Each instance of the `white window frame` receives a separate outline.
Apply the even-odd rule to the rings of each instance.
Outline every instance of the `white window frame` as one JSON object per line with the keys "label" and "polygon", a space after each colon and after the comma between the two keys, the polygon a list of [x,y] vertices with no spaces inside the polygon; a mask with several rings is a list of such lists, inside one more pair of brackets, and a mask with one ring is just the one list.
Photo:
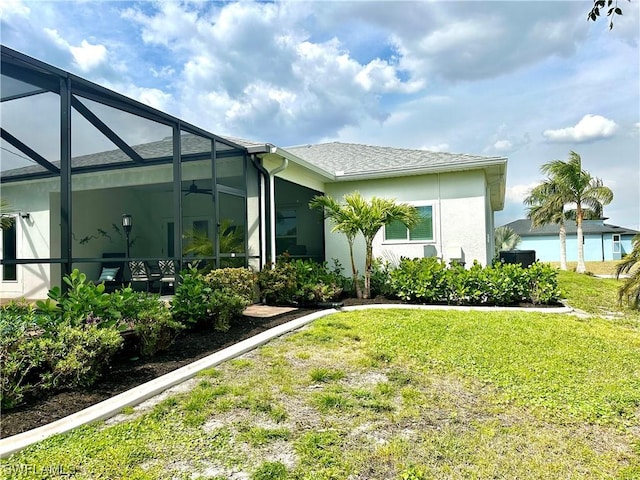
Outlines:
{"label": "white window frame", "polygon": [[402,239],[386,240],[386,225],[382,230],[382,245],[414,244],[423,245],[436,244],[437,234],[437,224],[438,226],[437,217],[438,214],[435,202],[415,201],[417,202],[403,202],[415,207],[431,207],[432,223],[432,240],[410,240],[409,229],[407,231],[406,239]]}
{"label": "white window frame", "polygon": [[612,235],[613,253],[621,253],[621,235],[619,234],[614,234]]}

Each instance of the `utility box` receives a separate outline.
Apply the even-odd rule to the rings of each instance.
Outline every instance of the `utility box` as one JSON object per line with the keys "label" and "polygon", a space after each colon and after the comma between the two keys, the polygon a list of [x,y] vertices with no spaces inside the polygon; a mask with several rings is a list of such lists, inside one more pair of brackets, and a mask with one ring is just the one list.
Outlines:
{"label": "utility box", "polygon": [[515,264],[520,264],[522,267],[527,268],[536,261],[536,254],[535,250],[512,250],[508,251],[499,251],[499,257],[500,261],[504,263]]}

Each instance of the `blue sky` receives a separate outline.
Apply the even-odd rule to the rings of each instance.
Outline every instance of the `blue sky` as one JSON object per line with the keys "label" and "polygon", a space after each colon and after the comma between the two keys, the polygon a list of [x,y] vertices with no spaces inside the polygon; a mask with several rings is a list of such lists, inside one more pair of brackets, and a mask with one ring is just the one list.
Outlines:
{"label": "blue sky", "polygon": [[610,32],[606,21],[586,22],[592,1],[542,1],[332,2],[117,2],[79,1],[34,2],[5,0],[0,5],[1,43],[182,118],[215,133],[269,142],[282,146],[338,141],[509,157],[506,209],[495,216],[499,225],[525,216],[521,198],[541,179],[540,165],[554,159],[567,159],[571,149],[582,155],[583,166],[613,189],[615,201],[604,209],[610,223],[640,229],[640,51],[638,46],[640,1],[621,2],[624,12]]}

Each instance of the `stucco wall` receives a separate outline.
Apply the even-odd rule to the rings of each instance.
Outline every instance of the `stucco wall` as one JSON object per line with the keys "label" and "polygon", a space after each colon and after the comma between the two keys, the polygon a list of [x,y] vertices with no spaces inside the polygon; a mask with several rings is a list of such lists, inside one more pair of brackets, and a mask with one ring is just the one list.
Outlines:
{"label": "stucco wall", "polygon": [[[383,229],[379,232],[374,241],[374,256],[398,260],[400,256],[411,257],[423,257],[425,244],[435,246],[438,256],[449,262],[452,250],[462,250],[463,259],[468,265],[477,260],[484,265],[490,260],[487,241],[487,225],[493,222],[486,216],[486,185],[483,171],[470,171],[466,172],[391,178],[352,182],[337,182],[326,185],[326,193],[340,201],[344,194],[358,190],[366,198],[376,197],[392,198],[399,202],[416,203],[432,206],[434,221],[434,241],[404,242],[385,242]],[[350,273],[348,245],[343,234],[331,233],[331,224],[327,223],[325,230],[325,254],[328,261],[336,257]],[[364,243],[360,235],[356,240],[355,247],[359,269],[362,270],[364,263]]]}
{"label": "stucco wall", "polygon": [[[32,181],[28,188],[14,184],[2,184],[2,196],[16,212],[29,213],[29,219],[16,215],[16,245],[18,258],[35,259],[45,259],[59,255],[59,248],[52,247],[56,240],[51,238],[51,233],[49,213],[49,204],[51,193],[59,189],[59,180],[55,179]],[[50,285],[49,280],[52,268],[47,264],[30,264],[17,267],[17,281],[0,281],[0,296],[4,298],[14,298],[23,296],[27,298],[45,298]]]}

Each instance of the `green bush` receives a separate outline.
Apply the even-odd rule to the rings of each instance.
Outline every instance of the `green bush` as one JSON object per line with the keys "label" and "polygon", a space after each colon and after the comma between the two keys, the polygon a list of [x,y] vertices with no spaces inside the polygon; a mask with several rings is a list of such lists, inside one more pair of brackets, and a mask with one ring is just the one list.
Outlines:
{"label": "green bush", "polygon": [[204,280],[204,275],[198,271],[195,267],[189,265],[189,268],[180,272],[181,282],[175,287],[175,294],[171,304],[171,311],[174,318],[189,326],[193,326],[207,319],[209,314],[209,300],[212,290]]}
{"label": "green bush", "polygon": [[287,255],[280,256],[275,265],[267,264],[258,275],[258,284],[262,298],[267,304],[306,305],[336,300],[342,292],[342,287],[346,280],[341,274],[337,261],[334,270],[329,270],[327,263],[320,263],[309,260],[292,259]]}
{"label": "green bush", "polygon": [[219,268],[211,271],[205,275],[204,280],[213,289],[230,290],[242,297],[249,304],[254,303],[257,298],[257,291],[256,274],[251,270],[247,268]]}
{"label": "green bush", "polygon": [[484,305],[490,303],[492,299],[491,292],[491,283],[487,271],[479,263],[475,262],[469,270],[460,265],[452,265],[448,268],[446,273],[447,293],[447,303],[457,305]]}
{"label": "green bush", "polygon": [[129,288],[122,291],[116,291],[112,295],[122,307],[122,323],[128,327],[133,329],[139,341],[139,352],[141,356],[151,356],[170,347],[178,333],[185,328],[184,324],[173,318],[168,305],[155,295],[144,292],[132,292]]}
{"label": "green bush", "polygon": [[443,262],[433,258],[411,259],[401,259],[399,267],[389,273],[391,294],[405,301],[417,303],[439,303],[444,302],[457,305],[511,305],[523,302],[530,302],[536,304],[548,304],[558,301],[561,295],[557,282],[557,271],[547,264],[535,263],[526,269],[518,264],[497,263],[493,266],[483,267],[476,262],[468,270],[458,264],[446,267]]}
{"label": "green bush", "polygon": [[47,369],[41,376],[43,382],[41,387],[45,390],[57,390],[67,388],[86,387],[92,385],[100,376],[112,357],[122,345],[123,339],[119,332],[112,328],[99,328],[95,326],[88,325],[77,327],[61,323],[51,336],[43,336],[39,338],[39,349],[43,352]]}
{"label": "green bush", "polygon": [[390,273],[390,282],[391,292],[399,298],[405,301],[419,303],[434,303],[446,300],[446,279],[446,265],[441,261],[434,258],[427,258],[411,259],[403,258],[398,267]]}
{"label": "green bush", "polygon": [[279,258],[275,265],[268,264],[258,273],[258,284],[262,300],[267,304],[274,305],[290,304],[295,301],[297,288],[297,271],[294,265],[290,262],[282,260]]}
{"label": "green bush", "polygon": [[45,315],[39,313],[32,309],[19,312],[11,308],[3,309],[0,315],[0,401],[2,408],[12,408],[20,404],[27,395],[37,395],[45,392],[90,385],[94,383],[110,360],[122,344],[122,336],[113,328],[98,328],[93,325],[73,326],[68,323],[55,324]]}
{"label": "green bush", "polygon": [[49,298],[45,301],[38,301],[37,305],[40,311],[44,312],[61,321],[65,321],[77,326],[87,322],[94,323],[102,327],[112,326],[118,323],[122,317],[119,304],[113,301],[113,297],[105,291],[105,287],[103,283],[97,285],[87,279],[86,275],[75,268],[70,275],[63,277],[63,281],[67,284],[68,288],[67,292],[63,293],[59,286],[54,287],[48,293]]}
{"label": "green bush", "polygon": [[38,381],[37,377],[45,360],[35,347],[36,341],[46,331],[41,323],[50,323],[42,320],[46,317],[50,319],[47,315],[38,315],[34,309],[27,304],[13,302],[0,309],[0,403],[3,408],[11,408],[19,404],[24,396],[32,392],[35,388],[33,383]]}
{"label": "green bush", "polygon": [[557,276],[559,271],[547,264],[536,262],[530,266],[527,270],[529,281],[529,297],[532,303],[537,304],[549,304],[557,302],[562,297],[562,293],[558,285]]}
{"label": "green bush", "polygon": [[[233,318],[240,317],[243,311],[251,302],[249,298],[249,287],[247,282],[240,290],[242,295],[236,292],[233,282],[225,285],[220,274],[201,274],[196,268],[192,267],[180,273],[182,281],[176,288],[175,295],[170,306],[173,318],[190,326],[205,326],[210,325],[219,330],[224,331],[228,329]],[[235,278],[243,278],[247,280],[244,273],[238,273]]]}
{"label": "green bush", "polygon": [[371,296],[374,297],[379,295],[386,296],[392,296],[391,279],[391,271],[392,269],[388,261],[384,262],[378,259],[374,259],[372,263],[371,282]]}

